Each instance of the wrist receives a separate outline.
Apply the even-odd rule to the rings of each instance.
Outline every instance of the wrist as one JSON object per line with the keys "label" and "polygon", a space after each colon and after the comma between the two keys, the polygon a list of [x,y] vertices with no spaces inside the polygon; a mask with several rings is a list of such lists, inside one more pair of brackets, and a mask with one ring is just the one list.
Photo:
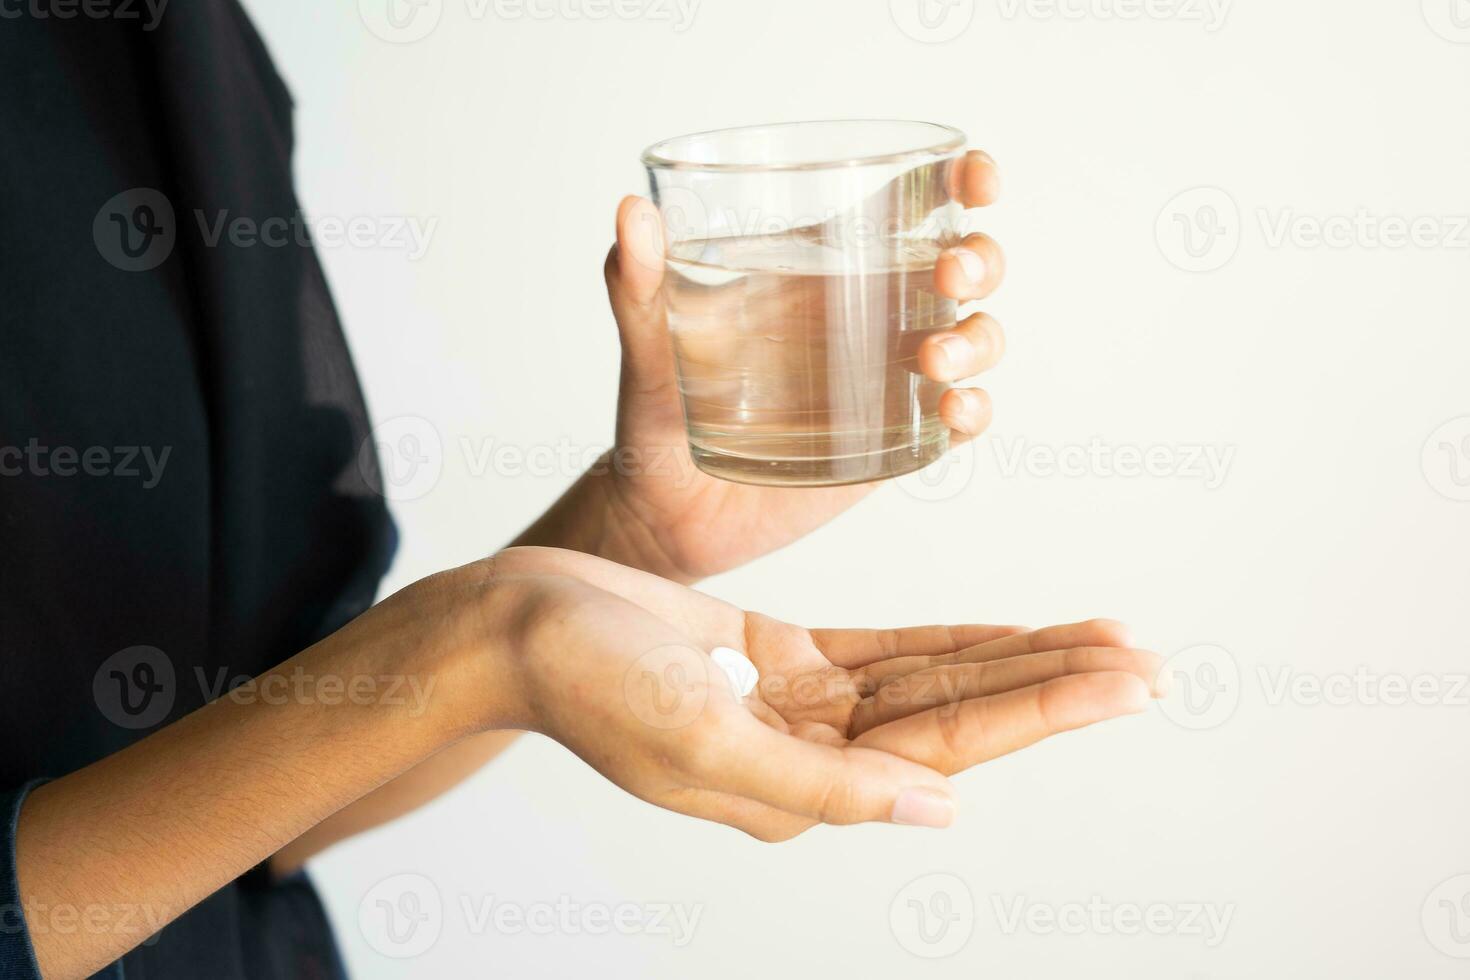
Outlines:
{"label": "wrist", "polygon": [[324,643],[339,647],[358,674],[384,674],[411,698],[395,727],[405,737],[424,742],[431,754],[462,739],[486,731],[520,727],[525,713],[510,634],[519,605],[520,583],[497,574],[495,556],[421,579],[386,599]]}
{"label": "wrist", "polygon": [[443,672],[450,689],[440,723],[450,733],[462,737],[491,731],[526,730],[534,727],[533,707],[526,692],[520,637],[527,623],[538,617],[536,596],[539,591],[533,578],[502,569],[502,553],[443,574],[457,577],[458,607],[450,613],[450,638],[445,647]]}
{"label": "wrist", "polygon": [[601,457],[544,515],[513,542],[512,546],[540,546],[582,552],[685,585],[693,585],[700,577],[687,573],[669,554],[654,531],[655,523],[644,518],[636,498],[636,489],[617,465],[614,450]]}
{"label": "wrist", "polygon": [[587,475],[587,501],[598,511],[601,528],[598,537],[598,550],[590,552],[598,557],[687,586],[695,584],[700,577],[688,573],[669,551],[657,530],[660,521],[647,518],[638,496],[636,481],[621,473],[604,458],[596,471]]}

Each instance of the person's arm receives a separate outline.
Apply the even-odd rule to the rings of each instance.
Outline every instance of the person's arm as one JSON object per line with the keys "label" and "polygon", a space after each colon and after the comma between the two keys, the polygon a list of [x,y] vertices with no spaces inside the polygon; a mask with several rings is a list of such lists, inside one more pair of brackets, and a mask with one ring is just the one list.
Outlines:
{"label": "person's arm", "polygon": [[[103,931],[31,929],[35,956],[45,977],[87,977],[146,939],[148,935],[342,807],[484,726],[486,718],[510,718],[510,684],[483,676],[505,659],[487,655],[478,636],[440,625],[465,621],[459,606],[475,600],[447,576],[406,589],[332,636],[246,685],[110,757],[35,789],[24,802],[16,834],[16,869],[22,907],[28,920],[56,909],[129,909],[133,913]],[[428,694],[421,705],[401,695],[415,686]]]}
{"label": "person's arm", "polygon": [[[872,485],[823,489],[791,489],[744,486],[717,480],[698,471],[688,453],[666,316],[661,295],[664,262],[660,215],[647,200],[628,197],[617,210],[616,239],[604,269],[610,301],[621,337],[622,363],[615,447],[511,544],[576,550],[688,585],[782,547],[813,530],[872,491]],[[489,763],[514,741],[514,736],[498,733],[465,740],[319,826],[271,862],[278,874],[290,871],[330,845],[407,813],[445,792]],[[993,368],[1004,352],[1004,335],[993,319],[978,313],[949,330],[925,339],[918,364],[931,379],[948,382]],[[937,289],[961,301],[989,296],[1003,279],[1004,259],[997,244],[984,235],[967,237],[936,270]],[[999,196],[999,178],[993,159],[974,150],[955,163],[946,195],[970,208],[988,205]],[[983,432],[990,417],[989,399],[982,390],[954,390],[945,396],[940,409],[957,442]],[[953,256],[963,252],[975,257],[963,263]]]}
{"label": "person's arm", "polygon": [[[491,731],[469,736],[446,748],[319,823],[270,857],[271,872],[280,878],[301,868],[308,860],[340,842],[402,817],[453,789],[491,763],[515,742],[521,733],[514,731]],[[581,536],[576,539],[556,532],[560,522],[547,518],[518,537],[510,547],[560,547],[589,554],[601,554],[600,533],[588,522],[568,525],[568,530]]]}
{"label": "person's arm", "polygon": [[[808,631],[747,613],[672,583],[583,555],[535,548],[514,550],[410,586],[282,666],[119,753],[34,790],[21,808],[15,842],[15,887],[28,924],[59,909],[130,909],[129,928],[30,931],[36,959],[45,978],[87,977],[342,807],[469,735],[508,727],[536,731],[555,739],[633,795],[669,809],[734,826],[762,840],[784,840],[819,822],[885,821],[943,826],[953,817],[952,793],[944,776],[1061,731],[1142,709],[1159,662],[1153,655],[1111,646],[1125,639],[1110,623],[1092,623],[1033,632],[969,626],[892,632]],[[742,651],[770,684],[741,700],[710,664],[706,652],[721,645]],[[0,963],[23,976],[24,963]]]}

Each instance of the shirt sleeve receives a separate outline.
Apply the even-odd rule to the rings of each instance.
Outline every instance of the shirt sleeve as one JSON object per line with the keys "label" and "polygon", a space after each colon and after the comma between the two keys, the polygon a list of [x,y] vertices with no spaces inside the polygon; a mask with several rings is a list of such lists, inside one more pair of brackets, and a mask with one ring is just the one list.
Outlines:
{"label": "shirt sleeve", "polygon": [[0,790],[0,847],[0,980],[42,980],[26,922],[18,884],[15,841],[20,809],[28,793],[45,780],[36,780],[15,789]]}

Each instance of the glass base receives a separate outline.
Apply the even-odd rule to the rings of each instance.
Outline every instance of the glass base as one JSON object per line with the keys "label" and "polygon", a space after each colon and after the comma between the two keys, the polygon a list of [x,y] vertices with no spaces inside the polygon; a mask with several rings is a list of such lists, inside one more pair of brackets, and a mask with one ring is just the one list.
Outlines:
{"label": "glass base", "polygon": [[834,487],[884,481],[923,469],[945,455],[949,448],[949,432],[941,428],[935,436],[919,444],[908,444],[857,456],[771,459],[732,455],[691,444],[690,449],[693,460],[700,470],[719,479],[748,485],[791,487]]}

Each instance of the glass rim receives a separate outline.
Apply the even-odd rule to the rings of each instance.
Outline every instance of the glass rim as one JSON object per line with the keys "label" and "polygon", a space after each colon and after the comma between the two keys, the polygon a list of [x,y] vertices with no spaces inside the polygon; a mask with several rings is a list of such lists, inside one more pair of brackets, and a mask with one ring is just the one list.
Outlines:
{"label": "glass rim", "polygon": [[[645,149],[640,158],[644,166],[651,170],[700,171],[709,172],[774,172],[820,170],[891,163],[918,157],[942,156],[962,148],[967,142],[967,134],[953,126],[921,120],[880,118],[876,119],[824,119],[737,126],[685,134],[660,140]],[[897,125],[927,127],[941,138],[935,143],[899,151],[825,160],[802,162],[720,163],[677,159],[662,152],[672,144],[685,140],[761,131],[828,125]]]}

